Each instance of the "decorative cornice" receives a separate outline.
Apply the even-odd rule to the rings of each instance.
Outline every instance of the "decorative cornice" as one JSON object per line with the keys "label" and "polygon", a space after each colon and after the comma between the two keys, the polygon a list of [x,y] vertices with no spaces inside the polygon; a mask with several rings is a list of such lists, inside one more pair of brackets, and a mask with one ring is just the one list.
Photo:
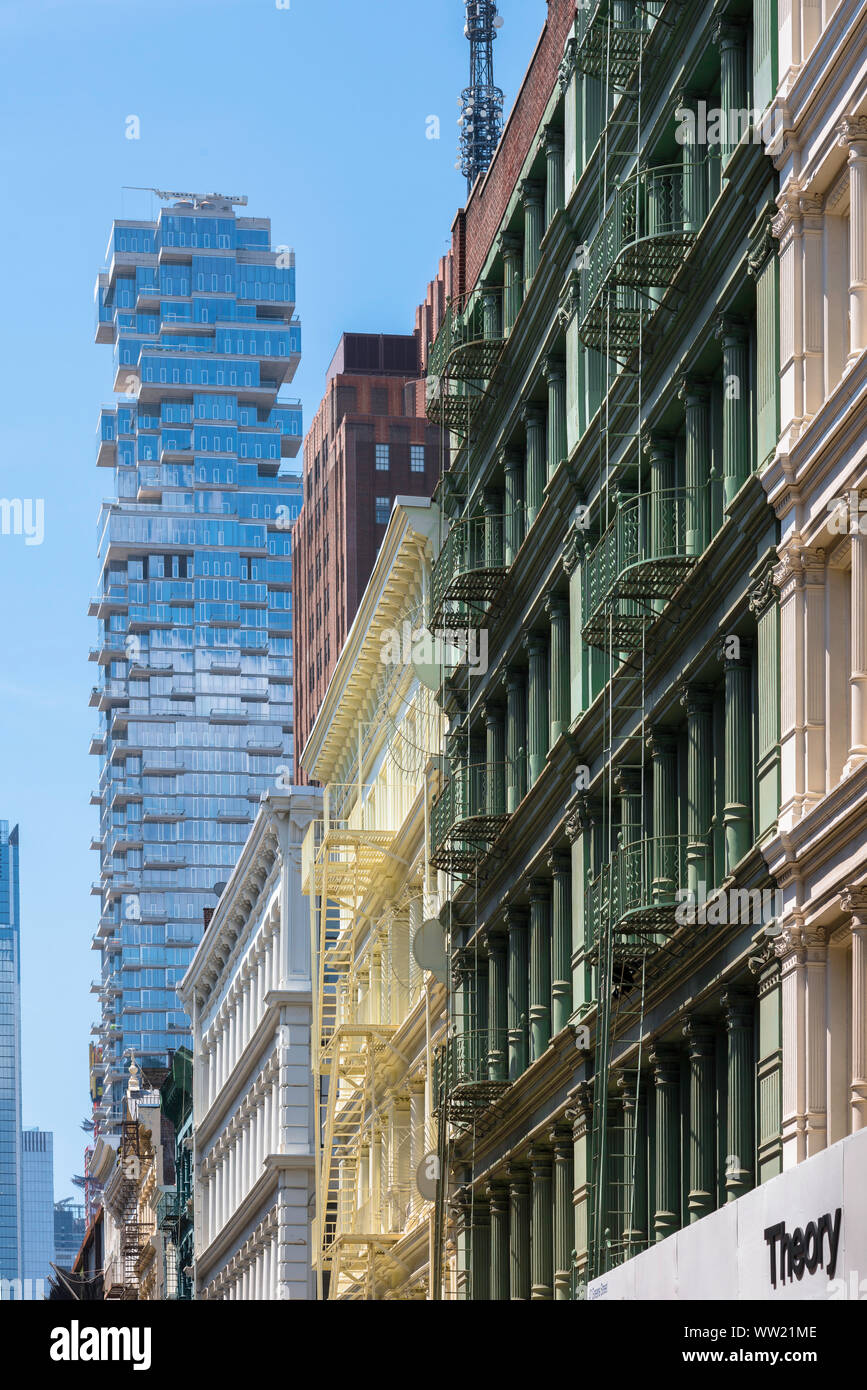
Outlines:
{"label": "decorative cornice", "polygon": [[777,247],[773,230],[774,217],[769,211],[761,220],[757,226],[751,239],[748,257],[748,272],[753,280],[758,280],[767,263],[776,255]]}
{"label": "decorative cornice", "polygon": [[774,582],[774,566],[769,566],[750,592],[749,599],[750,612],[758,619],[774,604],[779,602],[779,590]]}
{"label": "decorative cornice", "polygon": [[558,73],[558,82],[561,92],[565,93],[576,69],[577,39],[573,36],[566,41],[563,58],[559,64]]}

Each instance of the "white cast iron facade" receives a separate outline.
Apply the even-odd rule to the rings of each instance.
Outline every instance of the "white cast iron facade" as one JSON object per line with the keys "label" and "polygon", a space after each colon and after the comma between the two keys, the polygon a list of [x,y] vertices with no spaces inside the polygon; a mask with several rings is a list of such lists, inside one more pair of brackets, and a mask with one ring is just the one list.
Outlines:
{"label": "white cast iron facade", "polygon": [[321,794],[312,788],[269,792],[263,799],[250,836],[179,991],[193,1022],[194,1050],[195,1196],[195,1297],[207,1299],[313,1299],[310,1236],[314,1194],[313,1094],[310,1052],[311,998],[309,911],[300,894],[300,849],[307,826],[320,812]]}

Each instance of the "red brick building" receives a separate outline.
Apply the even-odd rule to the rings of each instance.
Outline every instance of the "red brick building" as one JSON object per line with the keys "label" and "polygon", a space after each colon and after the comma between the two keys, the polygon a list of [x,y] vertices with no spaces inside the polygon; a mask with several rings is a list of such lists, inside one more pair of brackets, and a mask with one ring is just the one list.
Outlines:
{"label": "red brick building", "polygon": [[[425,418],[419,335],[343,334],[328,371],[325,394],[306,437],[303,455],[303,506],[293,533],[294,649],[296,768],[371,572],[396,495],[432,496],[441,472],[442,436]],[[434,311],[431,326],[435,327],[440,314]]]}

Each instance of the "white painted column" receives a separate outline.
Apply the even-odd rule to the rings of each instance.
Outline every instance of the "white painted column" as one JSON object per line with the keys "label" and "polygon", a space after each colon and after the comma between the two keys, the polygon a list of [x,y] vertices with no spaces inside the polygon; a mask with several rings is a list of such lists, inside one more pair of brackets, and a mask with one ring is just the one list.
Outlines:
{"label": "white painted column", "polygon": [[795,184],[777,198],[779,210],[772,223],[772,231],[779,244],[780,282],[780,398],[781,444],[788,449],[797,440],[804,414],[803,389],[803,271],[801,247],[801,216],[798,190]]}
{"label": "white painted column", "polygon": [[867,115],[845,119],[838,128],[838,143],[848,148],[849,185],[850,189],[849,246],[850,255],[849,278],[850,345],[849,365],[852,365],[867,345]]}
{"label": "white painted column", "polygon": [[847,218],[829,210],[829,202],[826,198],[823,246],[824,318],[824,388],[826,398],[841,380],[846,366],[849,349],[849,281],[847,231]]}
{"label": "white painted column", "polygon": [[820,196],[802,196],[800,200],[803,267],[803,387],[804,415],[809,418],[816,414],[823,403],[825,390],[824,375],[824,318],[823,265],[824,199]]}
{"label": "white painted column", "polygon": [[807,1158],[827,1147],[828,1109],[828,1074],[827,943],[823,933],[804,932],[806,951],[806,1054],[805,1061],[807,1092],[806,1120],[807,1124],[806,1145]]}
{"label": "white painted column", "polygon": [[851,535],[851,583],[850,692],[851,724],[849,756],[845,773],[851,773],[867,759],[867,538],[856,525],[855,534]]}
{"label": "white painted column", "polygon": [[826,564],[824,550],[801,550],[801,560],[804,580],[805,632],[804,655],[805,709],[805,804],[801,814],[806,814],[811,806],[823,798],[827,787],[825,721],[826,636],[825,589]]}
{"label": "white painted column", "polygon": [[867,1128],[867,885],[848,887],[841,896],[843,911],[851,913],[852,949],[852,984],[851,1007],[852,1044],[850,1091],[851,1123],[852,1133]]}
{"label": "white painted column", "polygon": [[806,1075],[803,1063],[806,1031],[806,980],[805,957],[801,947],[801,932],[796,921],[784,925],[775,947],[781,966],[782,1033],[782,1161],[784,1170],[794,1167],[806,1157]]}
{"label": "white painted column", "polygon": [[774,582],[780,593],[780,635],[781,669],[788,675],[781,685],[781,717],[780,736],[781,758],[781,802],[779,822],[781,830],[790,830],[800,817],[804,793],[804,652],[806,631],[803,594],[803,572],[798,544],[791,543],[780,550],[780,563],[774,570]]}

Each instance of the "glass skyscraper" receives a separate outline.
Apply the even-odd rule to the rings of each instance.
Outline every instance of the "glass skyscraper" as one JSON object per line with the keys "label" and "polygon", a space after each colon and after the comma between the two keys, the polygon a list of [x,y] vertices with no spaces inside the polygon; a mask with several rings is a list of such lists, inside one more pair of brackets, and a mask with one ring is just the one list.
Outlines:
{"label": "glass skyscraper", "polygon": [[22,1134],[22,1234],[21,1238],[23,1297],[41,1299],[47,1295],[50,1266],[55,1257],[54,1228],[53,1133],[35,1128],[25,1129]]}
{"label": "glass skyscraper", "polygon": [[100,672],[91,700],[101,719],[91,750],[100,757],[98,804],[101,913],[94,947],[101,952],[101,973],[93,988],[102,999],[91,1081],[101,1128],[119,1119],[125,1052],[132,1047],[143,1065],[163,1066],[188,1031],[174,991],[202,934],[204,909],[212,908],[240,853],[262,792],[293,775],[292,526],[300,508],[301,480],[284,462],[298,453],[302,434],[301,404],[280,395],[300,362],[301,328],[295,313],[295,255],[271,244],[270,220],[236,214],[245,199],[162,193],[175,201],[153,221],[117,221],[96,287],[97,342],[113,345],[115,402],[101,411],[97,463],[114,471],[114,496],[102,506],[99,522],[100,583],[90,614],[99,620],[98,646],[90,653]]}
{"label": "glass skyscraper", "polygon": [[21,1066],[20,1031],[20,963],[19,840],[17,825],[10,831],[8,821],[0,821],[0,1298],[11,1296],[5,1282],[21,1278]]}

